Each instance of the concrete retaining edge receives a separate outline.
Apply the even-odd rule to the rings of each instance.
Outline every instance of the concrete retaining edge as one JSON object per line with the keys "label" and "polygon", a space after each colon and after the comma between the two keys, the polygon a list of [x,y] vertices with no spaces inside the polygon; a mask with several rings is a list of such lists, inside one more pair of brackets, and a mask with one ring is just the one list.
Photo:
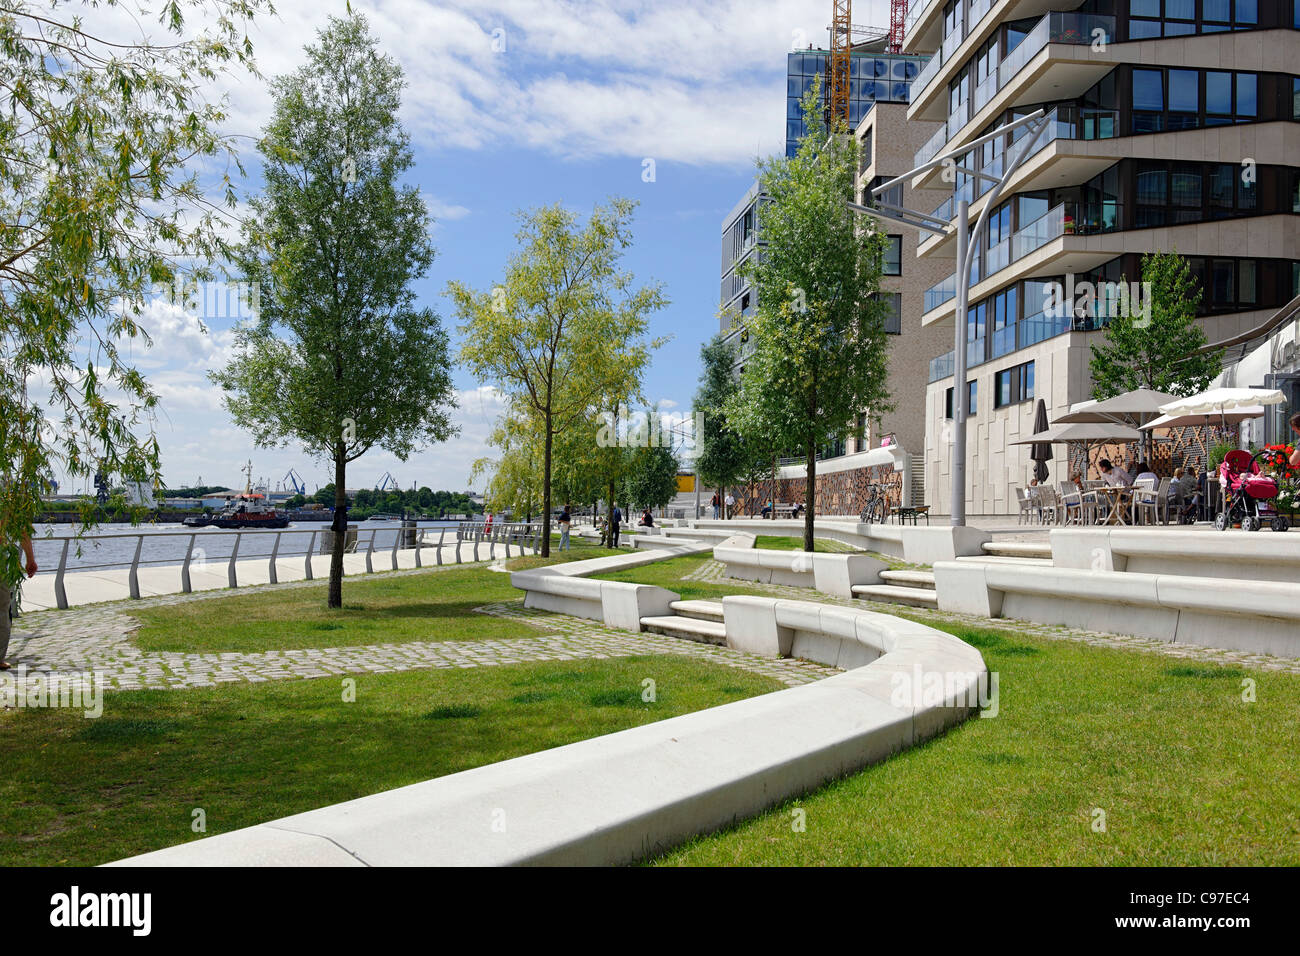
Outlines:
{"label": "concrete retaining edge", "polygon": [[[928,738],[969,717],[987,689],[987,671],[977,650],[943,631],[877,612],[771,598],[734,596],[723,599],[728,628],[754,634],[757,650],[763,639],[827,664],[854,668],[824,680],[419,783],[123,860],[111,865],[142,866],[307,865],[604,865],[630,862],[754,814]],[[611,569],[607,558],[544,569],[563,573],[518,572],[528,580],[566,578],[578,600],[592,602],[591,584],[601,588],[602,616],[606,582],[581,580],[582,574]],[[546,580],[549,594],[571,596],[556,580]],[[661,561],[672,553],[648,552]]]}

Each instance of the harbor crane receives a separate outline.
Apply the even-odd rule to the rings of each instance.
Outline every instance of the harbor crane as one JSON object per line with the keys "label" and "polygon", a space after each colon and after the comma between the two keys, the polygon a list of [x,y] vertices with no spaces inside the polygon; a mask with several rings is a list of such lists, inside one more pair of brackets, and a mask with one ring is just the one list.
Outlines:
{"label": "harbor crane", "polygon": [[389,472],[385,472],[375,487],[375,491],[400,490],[400,486],[394,476]]}
{"label": "harbor crane", "polygon": [[291,468],[286,475],[282,478],[280,483],[282,488],[287,483],[299,495],[305,495],[305,483],[295,469]]}

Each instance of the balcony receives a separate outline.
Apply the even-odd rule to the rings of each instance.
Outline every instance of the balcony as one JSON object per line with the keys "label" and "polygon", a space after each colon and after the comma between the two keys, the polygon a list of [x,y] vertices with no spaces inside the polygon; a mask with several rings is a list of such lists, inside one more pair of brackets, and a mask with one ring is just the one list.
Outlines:
{"label": "balcony", "polygon": [[[1107,40],[1115,36],[1115,17],[1071,12],[1053,12],[1045,15],[998,66],[996,75],[992,74],[975,89],[973,113],[970,99],[963,103],[964,119],[957,125],[958,114],[953,114],[946,125],[947,141],[951,141],[962,129],[971,116],[975,115],[999,93],[1007,88],[1034,57],[1051,43],[1086,45],[1094,42],[1094,31],[1101,30]],[[932,147],[930,142],[915,156],[915,165],[922,165],[939,152],[944,144],[934,147],[923,159],[921,154]],[[914,83],[912,93],[912,102],[920,102],[921,88]]]}
{"label": "balcony", "polygon": [[[938,52],[933,56],[926,69],[919,74],[913,85],[913,98],[917,99],[929,84],[938,74],[944,65],[949,63],[964,41],[977,30],[983,20],[993,7],[995,0],[976,0],[972,3],[966,23],[970,26],[961,25],[944,39]],[[914,5],[917,15],[925,4],[924,0],[918,0]],[[911,27],[910,20],[905,27],[908,31]],[[913,16],[909,10],[909,17]]]}
{"label": "balcony", "polygon": [[[1050,242],[1063,236],[1088,235],[1116,231],[1122,224],[1122,206],[1116,201],[1107,201],[1101,204],[1061,203],[1021,228],[1010,237],[987,250],[982,257],[977,256],[972,266],[971,286],[1019,261]],[[925,291],[924,312],[928,313],[955,297],[956,277],[955,273]]]}
{"label": "balcony", "polygon": [[[1026,162],[1058,140],[1088,140],[1113,138],[1118,128],[1118,111],[1064,106],[1052,110],[1047,116],[1048,127],[1040,133],[1026,158]],[[964,199],[972,203],[992,189],[993,183],[987,180],[965,177],[967,181],[954,191],[954,195],[935,208],[932,215],[944,221],[951,221],[955,213],[956,203]],[[1021,142],[1026,134],[1018,130],[1012,134],[1015,138],[1008,148],[981,170],[988,175],[998,177],[1002,175],[1006,154],[1018,154]],[[928,233],[922,240],[923,245],[939,237]],[[962,166],[957,167],[958,178],[962,178]],[[998,271],[990,266],[989,272]]]}
{"label": "balcony", "polygon": [[945,125],[941,125],[915,155],[915,164],[919,166],[928,162],[941,151],[948,141],[948,131]]}
{"label": "balcony", "polygon": [[932,383],[952,376],[954,371],[954,352],[950,351],[929,361],[929,382]]}

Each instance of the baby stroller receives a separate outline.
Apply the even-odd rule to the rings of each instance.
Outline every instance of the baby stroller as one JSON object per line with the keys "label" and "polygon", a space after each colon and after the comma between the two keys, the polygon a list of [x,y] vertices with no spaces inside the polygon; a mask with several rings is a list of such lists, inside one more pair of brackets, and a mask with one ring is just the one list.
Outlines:
{"label": "baby stroller", "polygon": [[[1216,515],[1215,526],[1217,530],[1226,530],[1239,521],[1243,531],[1258,531],[1263,525],[1260,503],[1270,501],[1278,495],[1280,488],[1273,478],[1262,474],[1258,460],[1264,453],[1254,456],[1243,450],[1235,450],[1228,453],[1218,470],[1224,495],[1224,508]],[[1275,531],[1286,531],[1290,524],[1285,517],[1274,514],[1271,519],[1271,528]]]}

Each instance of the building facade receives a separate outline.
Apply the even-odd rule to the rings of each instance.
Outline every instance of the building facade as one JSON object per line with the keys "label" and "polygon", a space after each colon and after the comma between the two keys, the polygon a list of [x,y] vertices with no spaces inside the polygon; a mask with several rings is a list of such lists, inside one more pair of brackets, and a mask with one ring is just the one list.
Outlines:
{"label": "building facade", "polygon": [[[1038,398],[1052,419],[1091,397],[1090,354],[1112,315],[1127,303],[1116,295],[1120,282],[1139,281],[1142,254],[1173,251],[1185,257],[1203,292],[1198,321],[1213,342],[1256,328],[1300,292],[1300,36],[1300,0],[1089,0],[1083,3],[1030,0],[916,0],[910,9],[904,52],[933,54],[911,87],[908,120],[938,124],[908,166],[919,165],[1041,108],[1050,120],[977,234],[966,324],[967,382],[953,383],[952,362],[955,237],[926,237],[916,250],[920,261],[946,264],[946,275],[923,292],[922,324],[946,332],[947,347],[930,357],[925,405],[926,486],[936,510],[949,512],[952,403],[967,400],[967,510],[974,515],[1014,513],[1014,487],[1029,481],[1029,447],[1010,444],[1032,433]],[[1026,146],[1022,129],[959,153],[955,163],[912,180],[914,190],[947,189],[933,210],[943,219],[953,215],[955,196],[969,200],[972,225],[986,206],[989,182],[974,173],[1000,176],[1007,158]],[[1068,478],[1066,452],[1060,447],[1051,480]]]}

